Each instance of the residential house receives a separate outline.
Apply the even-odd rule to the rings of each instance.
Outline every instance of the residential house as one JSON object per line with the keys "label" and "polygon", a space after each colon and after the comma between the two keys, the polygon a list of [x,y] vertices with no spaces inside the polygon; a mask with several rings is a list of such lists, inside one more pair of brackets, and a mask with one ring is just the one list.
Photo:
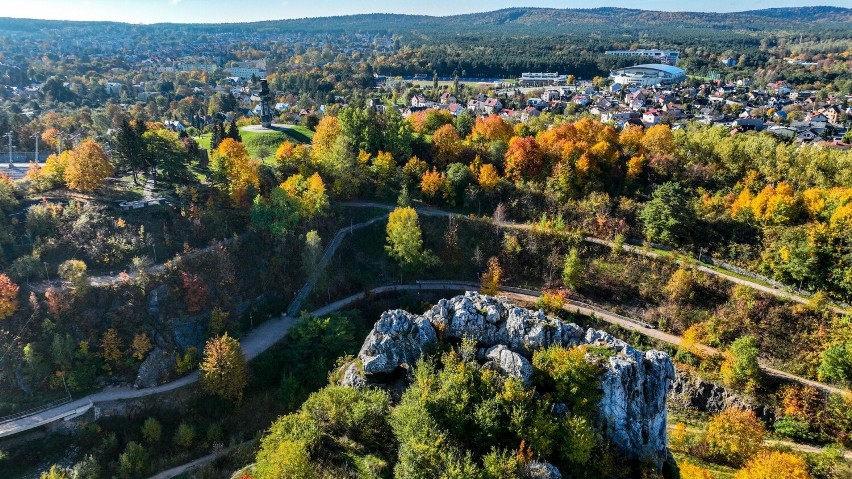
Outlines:
{"label": "residential house", "polygon": [[499,99],[493,98],[489,98],[481,104],[483,111],[487,114],[492,114],[499,113],[503,108],[503,106]]}
{"label": "residential house", "polygon": [[660,111],[655,109],[648,109],[642,116],[642,122],[647,126],[652,126],[658,124],[660,121]]}
{"label": "residential house", "polygon": [[456,98],[452,93],[448,92],[444,92],[440,97],[440,104],[445,105],[454,104],[452,103],[457,103],[457,99]]}

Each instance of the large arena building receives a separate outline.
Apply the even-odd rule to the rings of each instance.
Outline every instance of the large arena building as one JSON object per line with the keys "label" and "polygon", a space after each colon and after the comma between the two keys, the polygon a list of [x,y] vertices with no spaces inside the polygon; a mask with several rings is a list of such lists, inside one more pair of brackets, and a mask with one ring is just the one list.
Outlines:
{"label": "large arena building", "polygon": [[685,71],[674,66],[662,64],[643,64],[634,66],[617,69],[610,72],[610,78],[615,83],[623,85],[650,86],[661,84],[666,85],[680,82],[686,79]]}

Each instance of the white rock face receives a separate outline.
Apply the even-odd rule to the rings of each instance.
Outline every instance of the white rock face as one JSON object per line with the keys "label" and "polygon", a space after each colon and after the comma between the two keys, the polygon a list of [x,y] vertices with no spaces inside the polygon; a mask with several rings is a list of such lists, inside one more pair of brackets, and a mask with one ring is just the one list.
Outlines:
{"label": "white rock face", "polygon": [[597,428],[629,458],[653,462],[661,466],[666,457],[666,429],[667,421],[666,398],[676,373],[668,354],[658,351],[640,352],[618,339],[604,332],[588,329],[585,339],[587,344],[612,348],[616,354],[608,359],[601,381],[603,396],[598,405]]}
{"label": "white rock face", "polygon": [[449,299],[443,299],[424,315],[436,328],[443,331],[444,338],[461,339],[467,336],[475,338],[482,346],[489,347],[501,344],[508,346],[511,350],[528,354],[537,349],[555,344],[568,347],[580,344],[583,334],[583,329],[574,324],[566,323],[557,318],[548,317],[541,311],[533,311],[516,306],[504,298],[495,298],[468,291],[464,296],[459,296]]}
{"label": "white rock face", "polygon": [[[438,341],[439,334],[445,339],[473,338],[485,350],[485,360],[505,375],[519,378],[529,385],[534,371],[529,360],[534,350],[553,345],[572,347],[585,344],[607,348],[614,354],[605,360],[601,383],[602,397],[597,408],[596,427],[625,458],[652,462],[661,467],[666,457],[666,398],[675,377],[674,368],[668,354],[658,351],[641,352],[607,333],[591,329],[585,332],[579,326],[546,316],[542,311],[533,311],[515,306],[505,298],[495,298],[468,291],[465,295],[441,300],[421,317],[401,310],[384,312],[362,346],[359,356],[368,379],[371,375],[392,373],[404,365],[411,366]],[[530,477],[561,478],[558,469],[542,462],[535,472],[542,474]],[[351,366],[345,372],[345,383],[362,388],[367,382],[358,379],[358,369]]]}
{"label": "white rock face", "polygon": [[428,320],[421,316],[417,316],[402,310],[391,310],[383,313],[366,339],[359,353],[359,358],[362,362],[364,373],[369,374],[391,373],[404,364],[413,366],[426,349],[437,342],[437,338],[435,330]]}
{"label": "white rock face", "polygon": [[486,358],[492,361],[502,373],[508,376],[521,379],[525,385],[530,385],[532,380],[533,370],[532,366],[528,360],[519,354],[512,351],[503,345],[498,345],[489,349],[486,353]]}
{"label": "white rock face", "polygon": [[531,479],[561,479],[563,477],[558,469],[551,464],[544,462],[539,462],[531,462],[526,465],[525,470],[527,477]]}

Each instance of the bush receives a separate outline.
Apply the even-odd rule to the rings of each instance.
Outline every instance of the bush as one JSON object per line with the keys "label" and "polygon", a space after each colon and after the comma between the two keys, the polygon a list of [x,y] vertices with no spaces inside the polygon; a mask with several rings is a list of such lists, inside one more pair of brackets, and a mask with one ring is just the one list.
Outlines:
{"label": "bush", "polygon": [[812,479],[802,458],[795,454],[775,451],[766,451],[749,460],[745,467],[739,471],[734,475],[734,479],[764,479],[777,477],[787,479]]}
{"label": "bush", "polygon": [[814,441],[818,436],[810,431],[810,426],[807,421],[791,416],[785,416],[776,420],[773,427],[776,433],[783,437],[808,441]]}

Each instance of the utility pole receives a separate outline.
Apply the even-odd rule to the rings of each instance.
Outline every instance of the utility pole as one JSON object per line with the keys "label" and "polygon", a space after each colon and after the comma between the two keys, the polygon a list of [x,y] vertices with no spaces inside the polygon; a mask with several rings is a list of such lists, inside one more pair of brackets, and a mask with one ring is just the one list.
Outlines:
{"label": "utility pole", "polygon": [[58,133],[57,135],[58,141],[58,155],[61,156],[62,152],[62,133]]}
{"label": "utility pole", "polygon": [[10,130],[5,136],[8,138],[9,156],[9,162],[8,167],[11,169],[13,166],[13,157],[12,153],[13,145],[12,147],[13,134]]}
{"label": "utility pole", "polygon": [[31,136],[35,139],[35,162],[39,164],[39,140],[40,136],[37,132]]}

